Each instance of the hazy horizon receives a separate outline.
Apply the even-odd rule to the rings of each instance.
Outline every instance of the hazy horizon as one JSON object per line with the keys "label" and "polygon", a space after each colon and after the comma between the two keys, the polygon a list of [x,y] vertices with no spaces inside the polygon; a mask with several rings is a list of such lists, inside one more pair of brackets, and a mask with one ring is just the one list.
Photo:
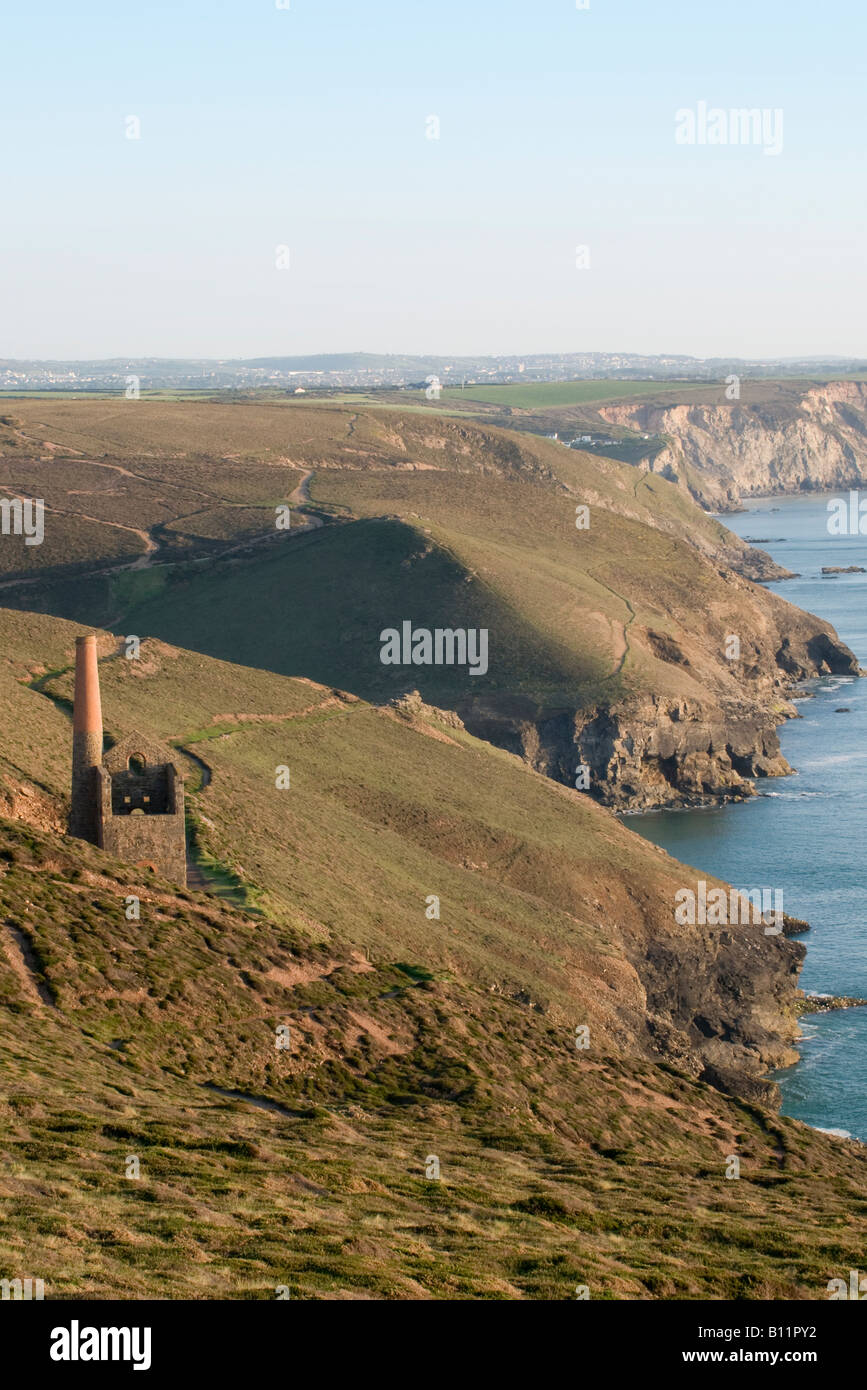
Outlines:
{"label": "hazy horizon", "polygon": [[536,358],[613,356],[679,360],[699,363],[741,361],[763,365],[856,363],[867,365],[867,354],[811,353],[758,357],[711,356],[702,357],[675,350],[663,350],[657,353],[646,353],[631,349],[568,349],[487,353],[442,352],[399,348],[386,352],[358,349],[333,348],[315,351],[238,354],[221,356],[172,352],[147,353],[139,352],[96,353],[80,358],[52,356],[18,356],[0,355],[0,362],[39,362],[98,363],[147,361],[159,363],[191,362],[248,364],[275,361],[311,361],[336,358],[390,358],[416,360],[508,360],[531,361]]}
{"label": "hazy horizon", "polygon": [[368,352],[408,355],[402,344],[421,336],[430,355],[491,356],[569,352],[577,337],[601,352],[665,353],[756,360],[866,353],[853,307],[864,290],[865,192],[855,172],[863,160],[865,14],[852,0],[833,0],[820,17],[801,0],[732,1],[722,13],[688,4],[558,0],[480,0],[471,8],[444,0],[432,11],[379,0],[366,6],[290,1],[154,4],[145,11],[89,0],[74,9],[51,0],[6,16],[7,67],[0,107],[7,198],[0,227],[0,352],[5,358],[83,360],[133,356],[226,359],[327,353],[334,343],[362,342]]}

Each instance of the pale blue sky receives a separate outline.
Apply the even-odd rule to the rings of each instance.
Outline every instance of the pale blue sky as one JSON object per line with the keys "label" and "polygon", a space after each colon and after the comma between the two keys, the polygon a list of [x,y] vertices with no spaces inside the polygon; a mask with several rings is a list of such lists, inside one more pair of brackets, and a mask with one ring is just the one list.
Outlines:
{"label": "pale blue sky", "polygon": [[[865,286],[865,137],[867,22],[863,0],[729,0],[593,0],[584,12],[570,0],[440,0],[427,6],[406,0],[295,0],[283,11],[270,0],[179,0],[138,5],[96,0],[45,0],[8,13],[3,24],[3,82],[0,91],[0,356],[246,356],[333,351],[476,353],[607,350],[733,355],[867,354],[861,318]],[[767,157],[760,146],[676,145],[674,112],[702,101],[710,106],[783,108],[783,153]],[[590,248],[590,269],[575,269],[577,245]],[[125,119],[140,118],[141,139],[126,139]],[[290,247],[290,269],[275,268],[278,245]],[[440,118],[440,140],[425,138],[429,115]]]}

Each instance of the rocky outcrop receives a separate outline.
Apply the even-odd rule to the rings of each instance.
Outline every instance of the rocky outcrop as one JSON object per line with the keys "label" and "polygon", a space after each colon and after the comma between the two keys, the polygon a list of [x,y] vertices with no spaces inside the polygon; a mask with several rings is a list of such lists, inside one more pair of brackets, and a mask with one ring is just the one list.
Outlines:
{"label": "rocky outcrop", "polygon": [[[739,701],[714,694],[712,667],[705,672],[708,694],[700,699],[652,694],[570,709],[548,710],[524,696],[481,696],[459,702],[456,710],[468,731],[518,755],[535,769],[561,783],[584,790],[609,807],[621,811],[697,806],[746,799],[755,794],[754,779],[787,775],[792,770],[780,750],[777,725],[798,713],[785,694],[795,683],[823,674],[859,675],[857,659],[825,623],[785,606],[791,617],[789,628],[768,650],[759,653]],[[691,665],[670,637],[665,643],[665,659],[682,667]]]}
{"label": "rocky outcrop", "polygon": [[867,483],[867,383],[846,381],[815,385],[800,394],[792,391],[783,402],[750,404],[747,400],[720,403],[670,406],[631,404],[602,406],[598,414],[610,423],[661,437],[666,444],[645,466],[681,486],[707,508],[722,511],[736,509],[742,498],[759,495],[845,489]]}
{"label": "rocky outcrop", "polygon": [[42,830],[58,832],[65,828],[66,808],[60,798],[52,795],[42,788],[29,781],[8,773],[0,765],[0,816],[12,820],[21,820]]}
{"label": "rocky outcrop", "polygon": [[[791,769],[781,753],[773,720],[754,711],[652,696],[643,699],[567,712],[533,714],[523,702],[485,700],[461,707],[461,718],[469,731],[517,754],[539,771],[566,785],[579,785],[612,809],[637,810],[665,806],[691,806],[748,798],[755,793],[751,778],[786,775]],[[580,766],[587,768],[585,785],[580,785]]]}
{"label": "rocky outcrop", "polygon": [[648,1030],[656,1048],[719,1089],[769,1106],[779,1103],[779,1089],[763,1077],[766,1071],[793,1064],[799,1058],[795,1046],[799,1036],[795,1003],[797,986],[807,948],[782,936],[765,935],[759,926],[695,930],[689,937],[661,938],[648,942],[638,966],[648,997]]}
{"label": "rocky outcrop", "polygon": [[848,996],[837,996],[822,994],[806,994],[803,998],[796,1001],[796,1011],[798,1015],[822,1014],[834,1011],[863,1006],[867,1005],[867,1000],[861,998]]}
{"label": "rocky outcrop", "polygon": [[581,761],[590,768],[591,784],[604,789],[601,799],[607,804],[621,809],[640,809],[667,804],[690,805],[747,798],[755,792],[751,779],[784,775],[791,770],[781,753],[776,729],[764,719],[738,709],[710,711],[700,705],[652,697],[637,706],[594,710],[586,721],[582,718],[576,732]]}

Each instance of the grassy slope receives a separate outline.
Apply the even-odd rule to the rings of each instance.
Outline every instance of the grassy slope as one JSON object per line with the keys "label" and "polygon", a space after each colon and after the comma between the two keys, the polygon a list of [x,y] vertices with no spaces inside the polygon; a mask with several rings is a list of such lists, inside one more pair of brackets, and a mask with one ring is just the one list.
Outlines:
{"label": "grassy slope", "polygon": [[[484,679],[445,669],[425,671],[422,686],[427,697],[446,701],[469,691],[524,693],[555,706],[617,698],[627,690],[696,696],[708,680],[734,698],[741,682],[721,655],[726,632],[763,632],[774,600],[720,583],[717,560],[742,557],[745,548],[665,481],[609,459],[595,459],[538,439],[445,418],[288,404],[20,402],[20,423],[7,429],[6,476],[24,475],[20,456],[52,445],[50,462],[35,462],[50,504],[70,506],[84,492],[88,508],[116,527],[148,528],[161,560],[202,552],[213,559],[222,548],[275,530],[267,506],[311,471],[310,496],[327,518],[351,522],[250,552],[214,573],[198,562],[176,568],[165,564],[119,575],[14,591],[14,601],[94,622],[118,624],[249,664],[347,685],[368,697],[405,690],[413,674],[379,663],[379,631],[406,618],[424,626],[485,626],[491,632],[491,671]],[[646,628],[698,643],[690,655],[699,675],[660,659]],[[106,536],[141,547],[142,536],[105,526]],[[590,531],[575,530],[575,508],[591,506]],[[39,552],[42,565],[56,557],[47,540]]]}
{"label": "grassy slope", "polygon": [[[272,1298],[279,1283],[295,1298],[442,1297],[572,1299],[579,1282],[598,1297],[824,1297],[827,1279],[858,1265],[863,1236],[863,1153],[642,1060],[576,1053],[569,1038],[529,1008],[450,980],[426,981],[387,961],[369,970],[333,944],[327,954],[268,924],[152,888],[139,923],[127,923],[119,905],[131,876],[99,855],[3,824],[0,829],[1,888],[6,914],[27,923],[57,1006],[28,1003],[1,955],[3,1099],[0,1103],[0,1266],[4,1274],[45,1278],[48,1296]],[[271,1112],[209,1090],[213,1085],[277,1103]],[[290,1023],[292,1053],[275,1051],[275,1026]],[[726,1154],[741,1156],[741,1180],[725,1181]],[[441,1160],[441,1182],[424,1177],[429,1154]],[[140,1159],[141,1178],[124,1177],[130,1154]]]}
{"label": "grassy slope", "polygon": [[[127,593],[122,619],[130,632],[147,633],[249,664],[347,686],[367,698],[382,698],[418,685],[427,700],[446,704],[464,694],[519,693],[555,708],[650,692],[699,699],[709,691],[738,700],[744,692],[744,673],[724,659],[726,633],[775,651],[786,604],[728,574],[686,539],[694,522],[709,550],[721,542],[715,525],[664,480],[645,477],[622,465],[570,455],[557,459],[558,477],[544,475],[551,458],[535,445],[511,460],[508,436],[495,436],[505,454],[498,471],[442,467],[414,470],[376,466],[320,469],[309,486],[314,505],[342,520],[238,566],[165,575],[165,586],[138,601],[134,588]],[[457,668],[385,667],[380,660],[380,632],[407,619],[422,627],[487,627],[491,666],[485,676],[472,677]],[[675,637],[692,667],[659,659],[647,630]],[[591,504],[590,529],[575,529],[576,505]],[[646,524],[650,512],[662,517],[666,529]]]}
{"label": "grassy slope", "polygon": [[[674,893],[691,875],[596,809],[444,723],[408,722],[315,687],[146,643],[141,663],[103,662],[106,726],[116,736],[134,726],[184,745],[211,765],[213,783],[191,801],[205,848],[250,890],[255,917],[148,882],[90,849],[12,825],[2,826],[0,1038],[7,1088],[0,1112],[1,1273],[46,1277],[51,1293],[270,1297],[282,1281],[298,1296],[571,1296],[582,1282],[597,1296],[824,1296],[826,1280],[856,1266],[863,1237],[862,1155],[856,1148],[727,1097],[642,1055],[643,987],[627,956],[639,931],[660,929]],[[391,594],[441,613],[490,611],[512,645],[514,674],[583,684],[589,692],[613,672],[626,594],[638,614],[631,629],[695,598],[706,562],[674,534],[694,517],[663,485],[655,507],[670,533],[642,524],[643,482],[631,471],[463,426],[320,411],[286,442],[286,410],[247,415],[182,420],[212,450],[240,445],[293,473],[313,466],[316,504],[359,520],[296,539],[278,555],[238,567],[232,594],[218,574],[180,591],[189,620],[221,626],[252,632],[255,665],[273,666],[355,603],[359,634],[384,598],[364,594],[379,572],[364,537],[391,538]],[[0,775],[28,820],[24,783],[44,820],[66,790],[69,725],[54,702],[17,682],[28,676],[68,701],[73,629],[48,618],[0,612]],[[161,482],[214,474],[215,457],[174,459],[179,416],[151,417],[152,436],[114,404],[87,446],[110,427],[115,458],[147,453]],[[50,1004],[30,998],[7,953],[10,922],[31,941]],[[663,681],[637,644],[624,664],[623,681]],[[575,500],[598,500],[597,532],[574,533]],[[205,1083],[273,1100],[285,1114],[218,1097]],[[275,1054],[274,1028],[285,1021],[294,1029],[292,1058]],[[577,1020],[591,1023],[594,1050],[577,1054],[571,1033]],[[127,596],[168,577],[156,572],[124,576]],[[123,898],[139,888],[143,920],[126,923]],[[444,1183],[424,1180],[426,1154],[442,1158]],[[142,1182],[123,1179],[127,1153],[143,1158]],[[726,1154],[743,1158],[741,1181],[725,1182]],[[291,765],[292,791],[275,791],[274,768]],[[427,894],[442,897],[441,922],[424,917]],[[261,500],[247,494],[242,465],[236,501]]]}
{"label": "grassy slope", "polygon": [[707,389],[703,383],[673,383],[668,387],[660,381],[632,381],[608,379],[581,380],[562,382],[541,382],[501,385],[471,385],[463,389],[445,388],[440,399],[449,404],[454,400],[469,400],[521,409],[538,409],[595,404],[616,400],[630,400],[661,396],[679,399]]}
{"label": "grassy slope", "polygon": [[[298,1297],[571,1297],[580,1282],[596,1297],[824,1297],[827,1279],[858,1264],[863,1225],[863,1151],[718,1092],[636,1053],[629,1028],[643,1001],[617,930],[632,912],[652,913],[686,872],[596,808],[451,728],[406,723],[320,689],[147,643],[139,664],[105,655],[101,672],[108,728],[182,738],[214,767],[214,782],[193,799],[210,844],[266,889],[257,916],[141,876],[89,847],[6,821],[0,824],[0,930],[25,933],[47,1001],[40,1005],[0,950],[0,1054],[6,1082],[0,1108],[0,1272],[46,1278],[50,1297],[271,1297],[282,1282]],[[52,752],[38,773],[60,795],[65,777],[57,755],[63,716],[47,697],[15,683],[38,652],[63,667],[75,628],[7,611],[0,618],[9,663],[0,673],[4,703],[17,697],[15,758],[29,766],[43,737]],[[290,792],[271,790],[276,758],[293,766]],[[574,1020],[592,1023],[592,1051],[576,1051]],[[443,897],[440,923],[424,919],[427,891]],[[139,923],[125,920],[124,901],[134,891],[143,901]],[[290,1053],[275,1051],[279,1023],[293,1030]],[[741,1181],[724,1180],[730,1152],[741,1155]],[[279,1106],[271,1111],[213,1090],[215,1086]],[[429,1154],[439,1155],[442,1181],[424,1179]],[[140,1180],[124,1177],[129,1154],[140,1158]],[[63,673],[45,684],[68,695]]]}
{"label": "grassy slope", "polygon": [[[314,687],[146,643],[140,663],[110,658],[106,641],[101,674],[107,729],[117,735],[132,727],[182,741],[210,762],[214,781],[194,799],[208,842],[265,892],[255,916],[141,876],[89,847],[5,821],[0,827],[0,921],[25,933],[48,1003],[38,1003],[0,950],[0,1051],[6,1084],[0,1110],[0,1273],[45,1277],[51,1296],[271,1297],[282,1282],[298,1297],[569,1297],[585,1282],[594,1297],[824,1297],[827,1279],[857,1265],[863,1233],[863,1153],[643,1058],[634,1048],[643,997],[620,936],[630,918],[659,915],[686,871],[598,809],[449,726],[404,721]],[[74,627],[2,611],[4,710],[14,708],[17,736],[3,751],[61,795],[64,716],[45,695],[16,683],[39,657],[56,669],[69,661]],[[591,1024],[594,1047],[578,1053],[571,1036],[577,1019]],[[276,1103],[276,1112],[219,1095],[209,1085]],[[291,764],[291,791],[272,787],[275,760]],[[142,897],[141,921],[127,922],[122,905],[130,892]],[[427,921],[423,898],[441,894],[442,920]],[[725,1181],[726,1155],[741,1155],[741,1181]],[[292,1052],[276,1052],[277,1025],[292,1028]],[[427,1154],[440,1157],[442,1182],[424,1178]],[[61,698],[70,691],[66,673],[43,682]],[[141,1158],[142,1179],[124,1178],[127,1155]]]}
{"label": "grassy slope", "polygon": [[[674,862],[580,795],[549,784],[515,760],[458,730],[413,723],[318,687],[146,642],[138,662],[112,654],[111,639],[102,642],[101,681],[106,732],[115,739],[134,729],[193,752],[213,770],[212,782],[193,802],[207,849],[253,887],[267,915],[324,939],[334,932],[377,950],[397,948],[426,957],[439,968],[459,968],[484,986],[504,986],[571,1010],[578,967],[621,950],[617,917],[632,893],[646,898],[654,886],[668,903],[680,881]],[[36,616],[19,632],[19,614],[0,609],[0,632],[13,660],[0,685],[20,731],[6,768],[9,780],[22,763],[58,798],[66,794],[64,714],[72,693],[72,626]],[[59,670],[41,682],[42,693],[16,685],[43,633]],[[618,1002],[609,989],[587,995],[586,1006],[615,1031]],[[643,1003],[634,977],[616,982],[636,1018]],[[425,899],[433,892],[443,900],[443,926],[426,920]],[[277,791],[274,772],[289,765],[292,788]],[[40,766],[43,732],[53,757]],[[65,654],[58,651],[57,634],[65,636]]]}
{"label": "grassy slope", "polygon": [[[205,509],[209,502],[268,506],[281,500],[303,469],[326,467],[438,467],[453,471],[492,473],[508,469],[550,479],[576,464],[563,448],[532,436],[515,436],[438,414],[416,415],[289,402],[261,404],[206,402],[103,402],[84,399],[16,402],[16,426],[0,426],[0,485],[18,485],[53,504],[140,528]],[[597,459],[598,476],[611,479],[602,489],[616,505],[636,488],[634,471]],[[656,496],[640,515],[663,520],[670,509],[680,507],[681,525],[687,517],[673,488]],[[721,538],[722,530],[694,508],[688,523],[699,533]]]}
{"label": "grassy slope", "polygon": [[187,402],[177,407],[189,427],[179,432],[171,426],[171,408],[156,402],[16,401],[11,424],[0,424],[0,492],[42,498],[46,505],[45,543],[25,549],[23,542],[7,539],[0,544],[0,573],[10,577],[40,577],[45,570],[58,567],[66,574],[136,559],[146,552],[146,533],[162,547],[164,559],[212,552],[221,543],[274,532],[274,508],[287,500],[300,478],[278,446],[259,452],[255,435],[235,437],[218,406]]}

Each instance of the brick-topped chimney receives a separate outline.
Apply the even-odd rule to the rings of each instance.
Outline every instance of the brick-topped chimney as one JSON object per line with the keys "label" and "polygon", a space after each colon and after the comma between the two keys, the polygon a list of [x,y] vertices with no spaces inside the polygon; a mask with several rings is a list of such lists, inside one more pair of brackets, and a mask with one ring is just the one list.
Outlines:
{"label": "brick-topped chimney", "polygon": [[95,634],[76,638],[75,688],[74,693],[72,782],[69,834],[97,844],[98,838],[96,769],[101,765],[103,749],[103,732],[97,658],[97,640]]}

